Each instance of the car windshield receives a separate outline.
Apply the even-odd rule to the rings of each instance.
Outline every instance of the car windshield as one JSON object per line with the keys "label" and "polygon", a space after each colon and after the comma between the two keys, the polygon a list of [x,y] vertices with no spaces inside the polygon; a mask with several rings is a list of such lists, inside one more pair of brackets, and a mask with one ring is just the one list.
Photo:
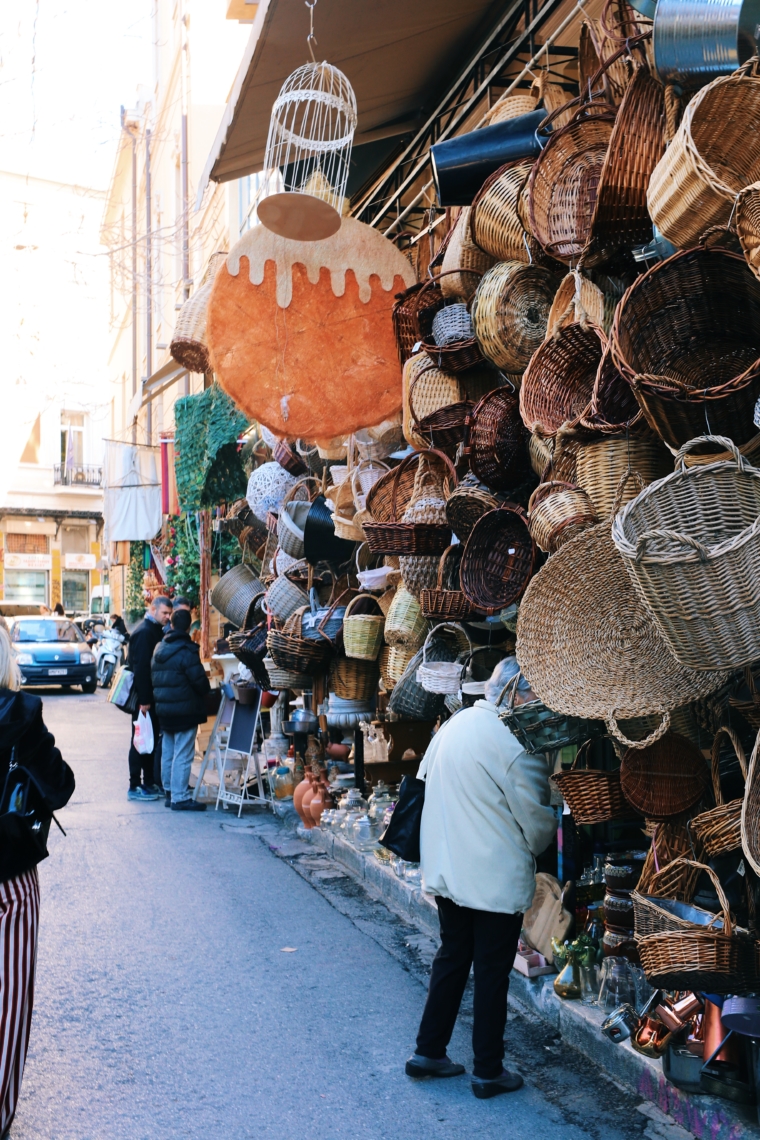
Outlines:
{"label": "car windshield", "polygon": [[12,635],[13,642],[82,642],[84,638],[77,626],[69,621],[45,618],[38,620],[19,622],[13,626]]}

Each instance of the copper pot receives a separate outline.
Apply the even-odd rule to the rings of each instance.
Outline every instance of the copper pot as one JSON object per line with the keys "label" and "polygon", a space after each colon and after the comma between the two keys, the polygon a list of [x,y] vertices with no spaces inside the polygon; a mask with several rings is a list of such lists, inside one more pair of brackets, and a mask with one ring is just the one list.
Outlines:
{"label": "copper pot", "polygon": [[[704,1059],[707,1061],[725,1038],[728,1032],[722,1024],[720,1008],[709,1000],[705,1000],[703,1023]],[[740,1038],[733,1034],[712,1061],[729,1063],[740,1068],[742,1064],[742,1051]]]}

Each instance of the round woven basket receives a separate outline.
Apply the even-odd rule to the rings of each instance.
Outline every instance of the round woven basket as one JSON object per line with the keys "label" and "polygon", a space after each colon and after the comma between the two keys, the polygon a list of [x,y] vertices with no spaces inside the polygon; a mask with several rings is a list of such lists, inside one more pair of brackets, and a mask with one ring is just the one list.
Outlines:
{"label": "round woven basket", "polygon": [[692,819],[689,824],[689,828],[711,858],[726,854],[741,847],[741,821],[743,798],[738,798],[726,804],[722,791],[720,775],[720,746],[724,735],[728,738],[739,763],[746,784],[747,776],[747,764],[744,750],[736,733],[729,726],[723,726],[718,732],[713,742],[711,757],[711,774],[716,806]]}
{"label": "round woven basket", "polygon": [[545,436],[554,434],[564,425],[575,427],[589,407],[598,369],[607,343],[602,329],[595,325],[572,324],[558,330],[554,337],[548,338],[535,352],[525,372],[519,398],[521,418],[529,431]]}
{"label": "round woven basket", "polygon": [[527,470],[527,435],[521,420],[518,400],[510,388],[505,386],[494,390],[483,397],[472,410],[466,421],[463,454],[468,458],[472,472],[487,487],[497,491],[512,489]]}
{"label": "round woven basket", "polygon": [[435,584],[430,588],[423,589],[419,595],[421,607],[424,616],[431,619],[460,621],[474,616],[473,608],[461,590],[459,572],[463,549],[461,542],[447,548],[439,560]]}
{"label": "round woven basket", "polygon": [[442,630],[448,630],[466,638],[470,653],[472,648],[469,638],[461,626],[450,623],[441,623],[433,628],[428,635],[423,646],[422,659],[418,667],[416,677],[419,684],[428,692],[442,694],[455,694],[459,692],[463,668],[463,662],[459,660],[453,661],[434,661],[426,659],[430,644],[436,633]]}
{"label": "round woven basket", "polygon": [[429,623],[422,613],[420,602],[403,586],[396,591],[386,615],[384,635],[387,643],[392,646],[402,646],[408,649],[415,649],[422,645],[429,628]]}
{"label": "round woven basket", "polygon": [[274,691],[289,690],[300,691],[312,689],[313,679],[309,674],[297,673],[279,668],[269,655],[262,660],[268,676],[270,686]]}
{"label": "round woven basket", "polygon": [[760,181],[745,187],[737,197],[734,221],[737,234],[748,265],[753,274],[760,279]]}
{"label": "round woven basket", "polygon": [[554,553],[579,533],[599,521],[597,513],[586,492],[572,484],[559,481],[550,481],[539,485],[532,494],[528,508],[528,516],[530,531],[536,545],[544,552]]}
{"label": "round woven basket", "polygon": [[170,354],[181,366],[194,373],[208,373],[211,366],[206,336],[206,316],[209,298],[212,290],[216,273],[224,262],[227,256],[226,252],[217,252],[211,256],[199,287],[183,304],[178,314],[170,346]]}
{"label": "round woven basket", "polygon": [[211,592],[211,605],[229,621],[241,629],[247,629],[250,623],[248,619],[256,603],[265,594],[265,587],[248,566],[243,563],[233,567],[221,577]]}
{"label": "round woven basket", "polygon": [[[435,367],[426,353],[421,352],[409,358],[404,367],[402,380],[403,422],[404,439],[414,448],[422,449],[430,446],[430,440],[423,437],[418,430],[418,423],[441,409],[458,403],[462,395],[458,376]],[[410,404],[410,395],[413,391],[414,401],[414,415]]]}
{"label": "round woven basket", "polygon": [[445,302],[440,286],[436,281],[426,281],[414,285],[403,293],[397,294],[392,311],[392,321],[400,360],[402,367],[414,353],[415,346],[425,337],[431,335],[433,317]]}
{"label": "round woven basket", "polygon": [[535,95],[521,93],[500,98],[483,118],[483,125],[491,125],[522,116],[536,110],[537,102]]}
{"label": "round woven basket", "polygon": [[[448,523],[461,544],[465,543],[474,525],[482,515],[499,507],[504,498],[494,492],[470,470],[446,502],[446,515]],[[449,552],[444,552],[444,556]]]}
{"label": "round woven basket", "polygon": [[282,439],[277,439],[273,453],[273,458],[277,462],[291,474],[297,477],[308,473],[308,467],[299,456],[295,450],[293,445]]}
{"label": "round woven basket", "polygon": [[569,770],[550,776],[551,781],[560,791],[577,825],[592,825],[631,817],[633,813],[623,794],[619,772],[598,771],[588,768],[577,768],[578,762],[584,754],[588,756],[589,742],[580,748]]}
{"label": "round woven basket", "polygon": [[701,753],[692,742],[672,732],[668,732],[647,747],[627,751],[622,761],[620,773],[623,792],[629,804],[642,815],[649,819],[662,820],[681,815],[698,804],[706,792],[709,781],[709,770]]}
{"label": "round woven basket", "polygon": [[287,493],[298,480],[275,461],[268,461],[254,470],[249,479],[246,495],[246,499],[252,512],[262,523],[266,524],[268,513],[278,514]]}
{"label": "round woven basket", "polygon": [[710,434],[727,436],[740,446],[756,434],[752,413],[760,392],[760,282],[751,273],[743,257],[720,249],[700,247],[678,253],[658,264],[634,282],[618,305],[611,340],[614,362],[631,385],[650,425],[673,449],[703,433],[708,422]]}
{"label": "round woven basket", "polygon": [[528,263],[537,259],[542,249],[532,236],[526,232],[518,207],[521,195],[530,175],[532,163],[522,162],[503,166],[488,178],[474,200],[471,208],[470,219],[471,231],[474,242],[485,252],[498,261],[516,261]]}
{"label": "round woven basket", "polygon": [[379,677],[379,668],[376,662],[338,656],[333,661],[330,672],[329,691],[342,699],[368,701],[376,694]]}
{"label": "round woven basket", "polygon": [[503,506],[482,516],[473,528],[467,540],[460,567],[460,579],[462,591],[473,607],[487,614],[494,614],[514,603],[521,597],[532,575],[535,562],[535,547],[529,530],[525,513],[521,508]]}
{"label": "round woven basket", "polygon": [[391,692],[396,683],[404,674],[417,649],[386,645],[381,653],[379,661],[380,674],[386,691]]}
{"label": "round woven basket", "polygon": [[563,278],[553,300],[549,313],[547,327],[547,338],[554,337],[560,329],[570,324],[590,322],[603,329],[605,322],[605,296],[601,289],[587,277],[575,269]]}
{"label": "round woven basket", "polygon": [[588,494],[601,520],[611,516],[622,477],[629,472],[634,476],[628,479],[621,494],[620,505],[624,505],[636,496],[643,487],[672,471],[672,458],[664,446],[655,438],[617,437],[606,438],[579,444],[575,452],[574,481]]}
{"label": "round woven basket", "polygon": [[616,718],[629,718],[660,713],[662,718],[659,735],[669,727],[668,711],[714,691],[729,678],[727,672],[686,669],[672,658],[629,577],[612,541],[607,521],[585,531],[563,546],[533,577],[519,606],[516,655],[531,688],[550,709],[590,719],[605,719],[612,734],[618,736]]}
{"label": "round woven basket", "polygon": [[559,275],[548,269],[515,261],[499,262],[483,278],[477,288],[471,310],[475,331],[483,353],[498,366],[511,372],[522,372],[545,337],[549,312],[553,298],[561,280]]}
{"label": "round woven basket", "polygon": [[483,275],[494,265],[494,258],[477,246],[472,237],[470,223],[470,207],[463,207],[446,246],[441,267],[440,285],[444,298],[470,301]]}
{"label": "round woven basket", "polygon": [[590,404],[581,418],[582,425],[592,431],[607,434],[619,434],[623,432],[634,432],[639,435],[652,433],[637,401],[632,388],[615,365],[610,346],[608,345],[600,362],[592,392]]}
{"label": "round woven basket", "polygon": [[651,217],[660,232],[677,247],[683,248],[692,244],[712,226],[727,226],[738,192],[760,179],[760,81],[758,62],[756,58],[731,74],[718,78],[701,89],[689,103],[674,138],[653,172],[649,183],[648,204]]}

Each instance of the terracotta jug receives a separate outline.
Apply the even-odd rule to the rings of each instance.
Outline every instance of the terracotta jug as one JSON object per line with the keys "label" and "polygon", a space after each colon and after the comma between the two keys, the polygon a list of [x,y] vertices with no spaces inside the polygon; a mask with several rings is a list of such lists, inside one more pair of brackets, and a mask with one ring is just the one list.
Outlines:
{"label": "terracotta jug", "polygon": [[[311,774],[309,773],[295,787],[293,799],[294,807],[302,822],[306,824],[303,807],[303,798],[307,791],[311,789]],[[313,822],[310,818],[309,825]]]}
{"label": "terracotta jug", "polygon": [[311,773],[308,778],[308,785],[301,799],[301,811],[300,813],[306,828],[310,829],[314,827],[314,821],[310,812],[310,805],[316,791],[317,783]]}
{"label": "terracotta jug", "polygon": [[311,816],[316,826],[320,825],[321,817],[324,811],[332,802],[323,783],[321,781],[317,786],[313,797],[309,806]]}

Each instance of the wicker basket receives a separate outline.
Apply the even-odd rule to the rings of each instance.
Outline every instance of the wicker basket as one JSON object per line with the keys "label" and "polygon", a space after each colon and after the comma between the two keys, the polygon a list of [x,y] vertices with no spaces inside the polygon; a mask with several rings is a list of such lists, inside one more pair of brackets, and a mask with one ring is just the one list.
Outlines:
{"label": "wicker basket", "polygon": [[559,789],[577,825],[589,825],[630,818],[634,815],[622,792],[620,773],[576,768],[581,756],[588,753],[588,743],[580,748],[569,771],[554,774],[550,778],[553,784]]}
{"label": "wicker basket", "polygon": [[184,302],[177,317],[170,347],[171,357],[184,368],[193,373],[205,373],[210,372],[211,366],[206,336],[206,316],[208,303],[217,271],[221,268],[228,255],[224,252],[217,252],[211,256],[201,282],[195,293]]}
{"label": "wicker basket", "polygon": [[712,780],[716,807],[693,818],[690,822],[689,827],[709,857],[713,858],[741,848],[741,819],[743,799],[739,798],[726,804],[722,793],[720,777],[720,747],[722,734],[727,736],[737,756],[745,781],[747,780],[747,765],[744,750],[736,733],[729,726],[723,726],[717,733],[712,746],[711,764]]}
{"label": "wicker basket", "polygon": [[403,367],[415,351],[415,346],[432,333],[432,321],[436,313],[445,303],[441,288],[435,281],[416,284],[404,292],[397,295],[392,311],[392,320],[400,361]]}
{"label": "wicker basket", "polygon": [[308,607],[302,607],[291,615],[284,624],[281,630],[270,629],[267,641],[268,650],[277,667],[294,673],[315,675],[324,671],[330,658],[333,649],[332,642],[325,636],[315,639],[302,637],[300,633],[303,615],[307,612]]}
{"label": "wicker basket", "polygon": [[422,649],[422,659],[416,674],[417,681],[427,692],[441,694],[455,694],[459,692],[463,668],[463,662],[459,660],[454,661],[428,660],[426,655],[431,643],[437,632],[445,629],[460,637],[465,637],[471,653],[472,646],[469,638],[461,626],[451,623],[441,623],[433,628],[428,635]]}
{"label": "wicker basket", "polygon": [[496,491],[512,489],[524,474],[527,467],[526,441],[527,436],[521,420],[518,399],[508,387],[494,389],[483,397],[471,411],[466,420],[463,455],[469,459],[471,469],[476,478],[489,488]]}
{"label": "wicker basket", "polygon": [[375,661],[361,660],[338,655],[332,662],[329,680],[329,691],[339,698],[347,700],[369,701],[376,695],[379,677],[379,667]]}
{"label": "wicker basket", "polygon": [[442,485],[451,480],[452,464],[447,456],[433,449],[424,452],[409,456],[374,484],[367,495],[366,507],[374,522],[379,523],[390,522],[396,515],[401,516],[412,498],[417,470],[423,454],[427,463],[438,471]]}
{"label": "wicker basket", "polygon": [[756,278],[760,279],[760,182],[755,182],[743,189],[736,199],[734,222],[736,230],[745,258],[750,269]]}
{"label": "wicker basket", "polygon": [[482,276],[491,268],[495,259],[477,246],[472,237],[470,223],[470,207],[465,207],[461,211],[448,240],[444,254],[439,279],[444,298],[470,301]]}
{"label": "wicker basket", "polygon": [[262,523],[266,523],[268,513],[278,514],[287,493],[292,489],[297,480],[278,463],[270,460],[255,469],[250,476],[246,494],[246,499],[252,512]]}
{"label": "wicker basket", "polygon": [[396,591],[386,614],[384,637],[387,643],[392,646],[402,646],[408,649],[421,647],[429,629],[429,624],[423,615],[419,601],[403,586]]}
{"label": "wicker basket", "polygon": [[547,339],[535,352],[525,372],[519,398],[521,418],[529,431],[546,436],[555,434],[562,426],[576,427],[589,407],[597,373],[606,345],[606,339],[601,329],[594,325],[571,324],[559,330],[555,336]]}
{"label": "wicker basket", "polygon": [[270,656],[265,656],[263,661],[268,677],[270,688],[276,691],[287,690],[301,691],[311,689],[314,679],[308,674],[297,673],[279,668]]}
{"label": "wicker basket", "polygon": [[581,417],[582,426],[592,431],[607,434],[634,433],[638,435],[647,435],[651,432],[632,388],[615,365],[611,349],[608,344],[601,360],[594,383],[590,404]]}
{"label": "wicker basket", "polygon": [[[672,465],[672,457],[658,440],[638,437],[609,437],[577,445],[575,452],[574,480],[589,496],[601,520],[610,518],[617,501],[617,508],[635,498],[641,488],[668,474]],[[629,475],[619,496],[621,479]]]}
{"label": "wicker basket", "polygon": [[528,519],[530,531],[535,543],[542,551],[552,554],[576,535],[599,521],[595,508],[585,491],[571,483],[559,481],[551,481],[539,485],[532,494],[528,506]]}
{"label": "wicker basket", "polygon": [[[423,437],[417,429],[420,422],[424,422],[442,409],[459,404],[463,395],[458,375],[443,371],[435,366],[426,353],[422,352],[411,357],[404,366],[402,381],[403,419],[404,439],[414,448],[423,449],[431,446],[430,437]],[[414,393],[414,411],[410,404]]]}
{"label": "wicker basket", "polygon": [[729,439],[703,435],[685,446],[684,451],[703,443],[716,444],[733,452],[734,461],[688,468],[676,456],[677,471],[647,488],[614,519],[612,533],[615,544],[671,653],[683,665],[701,669],[729,669],[748,664],[760,657],[760,470],[750,467]]}
{"label": "wicker basket", "polygon": [[367,495],[377,481],[390,471],[389,466],[384,462],[374,459],[361,459],[351,473],[350,482],[353,500],[357,512],[365,511]]}
{"label": "wicker basket", "polygon": [[358,514],[351,481],[344,481],[330,496],[335,508],[331,515],[336,537],[354,542],[363,542],[365,537],[361,521],[357,516]]}
{"label": "wicker basket", "polygon": [[[754,672],[749,666],[744,669],[744,680],[737,682],[729,696],[728,701],[729,707],[742,715],[755,731],[760,730],[760,694],[758,690]],[[746,689],[747,697],[743,696]]]}
{"label": "wicker basket", "polygon": [[[501,693],[497,702],[500,718],[528,753],[535,754],[544,754],[603,735],[606,729],[603,721],[594,721],[556,713],[538,699],[527,701],[519,705],[514,704],[517,687],[521,674],[512,679]],[[509,699],[504,703],[506,693]]]}
{"label": "wicker basket", "polygon": [[[634,910],[634,928],[637,937],[674,931],[693,930],[696,925],[708,926],[712,924],[720,924],[715,915],[708,911],[691,905],[683,900],[672,899],[661,895],[654,896],[643,894],[635,889],[631,893]],[[666,871],[670,877],[675,869],[671,868]],[[701,923],[694,923],[697,918],[701,919]]]}
{"label": "wicker basket", "polygon": [[692,925],[687,929],[669,930],[636,938],[642,965],[648,980],[655,988],[721,993],[734,993],[742,961],[742,941],[735,936],[732,917],[723,888],[715,872],[706,865],[687,860],[697,870],[708,874],[717,893],[721,909],[722,927]]}
{"label": "wicker basket", "polygon": [[508,261],[499,263],[487,272],[478,286],[471,309],[475,332],[484,355],[499,367],[510,372],[522,372],[545,337],[550,308],[561,279],[556,272],[534,265],[526,265],[519,261]]}
{"label": "wicker basket", "polygon": [[613,358],[621,373],[632,385],[649,424],[674,449],[703,432],[708,422],[710,434],[730,436],[738,446],[747,442],[757,433],[751,417],[760,391],[760,282],[754,277],[741,256],[716,248],[698,247],[678,254],[656,265],[633,283],[617,307],[611,341]]}
{"label": "wicker basket", "polygon": [[382,648],[385,623],[385,616],[380,608],[378,601],[372,595],[360,594],[350,601],[345,612],[343,622],[343,640],[345,656],[349,658],[376,662]]}
{"label": "wicker basket", "polygon": [[[604,69],[600,78],[599,73],[606,58],[616,51],[618,44],[608,36],[600,21],[587,19],[583,21],[580,31],[578,52],[579,84],[581,92],[588,92],[593,88],[592,79],[602,83],[605,100],[615,106],[619,106],[630,81],[630,60],[620,57]],[[629,26],[629,38],[637,33],[635,22],[631,20]],[[629,14],[632,10],[626,4]]]}
{"label": "wicker basket", "polygon": [[265,592],[265,587],[248,566],[240,564],[233,567],[222,576],[211,591],[210,604],[227,619],[240,629],[247,628],[250,616],[256,603]]}
{"label": "wicker basket", "polygon": [[266,610],[277,622],[284,623],[295,611],[308,603],[308,598],[305,591],[285,574],[281,574],[276,577],[269,587],[266,593]]}
{"label": "wicker basket", "polygon": [[482,126],[489,126],[527,114],[537,109],[537,100],[534,94],[520,93],[507,96],[501,96],[485,115],[482,121]]}
{"label": "wicker basket", "polygon": [[692,898],[700,872],[691,867],[676,861],[682,857],[689,859],[701,859],[703,852],[695,837],[691,836],[686,823],[672,820],[647,825],[646,832],[651,835],[651,842],[637,887],[639,893],[652,895],[656,892],[660,896],[687,902]]}
{"label": "wicker basket", "polygon": [[563,278],[555,295],[549,313],[547,325],[547,339],[556,336],[561,329],[570,324],[579,323],[584,325],[589,322],[601,328],[605,322],[605,295],[599,287],[577,270],[573,270]]}
{"label": "wicker basket", "polygon": [[417,370],[409,385],[405,411],[408,403],[408,411],[414,427],[407,437],[415,445],[418,440],[422,446],[453,452],[462,441],[466,421],[473,408],[473,402],[466,400],[456,399],[431,411],[419,418],[415,403],[416,392],[421,381],[428,381],[428,388],[436,386],[442,389],[441,379],[445,377],[449,386],[453,380],[458,391],[460,386],[455,377],[442,372],[427,358],[426,367]]}
{"label": "wicker basket", "polygon": [[[410,660],[404,672],[394,686],[388,707],[390,711],[402,719],[433,721],[445,710],[444,695],[429,692],[421,686],[417,680],[417,671],[422,662],[423,651],[420,647]],[[427,651],[428,661],[455,661],[459,653],[459,640],[445,639],[439,637],[433,640]]]}
{"label": "wicker basket", "polygon": [[[433,450],[408,456],[392,471],[373,486],[367,498],[367,507],[373,520],[377,520],[376,510],[383,508],[386,498],[390,493],[390,512],[387,521],[365,521],[364,532],[370,552],[403,555],[440,555],[450,543],[451,533],[446,522],[407,521],[407,514],[412,506],[419,480],[425,474],[429,487],[439,488],[441,507],[440,517],[445,519],[445,500],[451,487],[456,485],[456,473],[450,460],[441,452]],[[414,481],[407,499],[407,485],[401,481],[408,470],[414,473]],[[442,458],[446,467],[446,477],[441,476],[440,462]],[[403,497],[406,501],[402,511],[400,504]],[[430,488],[426,495],[430,499]]]}
{"label": "wicker basket", "polygon": [[417,649],[407,648],[403,646],[392,646],[386,645],[381,653],[379,661],[380,674],[386,691],[390,692],[404,674]]}
{"label": "wicker basket", "polygon": [[255,627],[230,635],[228,639],[230,650],[252,673],[257,684],[263,687],[268,687],[269,679],[264,663],[267,640],[267,629],[265,621]]}
{"label": "wicker basket", "polygon": [[521,195],[527,183],[532,167],[530,161],[502,166],[487,179],[473,201],[470,214],[470,224],[473,241],[485,252],[498,261],[516,261],[528,263],[535,261],[542,252],[540,247],[533,237],[526,232],[518,208]]}
{"label": "wicker basket", "polygon": [[505,505],[482,516],[472,529],[466,544],[460,567],[460,579],[462,591],[472,606],[486,614],[494,614],[517,601],[525,591],[534,569],[536,552],[530,533],[525,512],[519,507]]}
{"label": "wicker basket", "polygon": [[682,248],[694,243],[708,228],[728,224],[738,192],[760,177],[760,150],[757,143],[760,124],[760,77],[757,57],[731,74],[718,78],[701,89],[689,103],[673,140],[651,176],[648,197],[649,213],[660,232],[675,245]]}
{"label": "wicker basket", "polygon": [[482,515],[499,507],[503,501],[503,497],[495,493],[484,483],[478,479],[474,472],[470,471],[464,477],[448,499],[446,505],[446,517],[449,525],[461,544],[465,543],[475,524]]}
{"label": "wicker basket", "polygon": [[458,342],[472,339],[474,335],[472,322],[467,305],[462,302],[453,302],[440,309],[433,320],[431,334],[436,346],[443,347]]}
{"label": "wicker basket", "polygon": [[743,852],[756,874],[760,876],[760,770],[758,766],[758,756],[760,752],[760,733],[759,731],[750,759],[741,816],[741,842]]}
{"label": "wicker basket", "polygon": [[641,815],[659,821],[686,813],[703,799],[708,786],[709,772],[703,756],[692,742],[672,732],[668,732],[656,741],[642,748],[631,748],[626,752],[621,765],[620,775],[623,792],[629,804]]}
{"label": "wicker basket", "polygon": [[274,460],[280,464],[284,469],[294,476],[298,477],[308,473],[308,467],[299,456],[291,445],[286,441],[282,439],[278,439],[275,445],[273,456]]}
{"label": "wicker basket", "polygon": [[476,616],[476,612],[460,589],[459,570],[463,548],[459,543],[446,548],[439,561],[435,588],[423,589],[419,595],[422,612],[426,618],[461,621]]}

